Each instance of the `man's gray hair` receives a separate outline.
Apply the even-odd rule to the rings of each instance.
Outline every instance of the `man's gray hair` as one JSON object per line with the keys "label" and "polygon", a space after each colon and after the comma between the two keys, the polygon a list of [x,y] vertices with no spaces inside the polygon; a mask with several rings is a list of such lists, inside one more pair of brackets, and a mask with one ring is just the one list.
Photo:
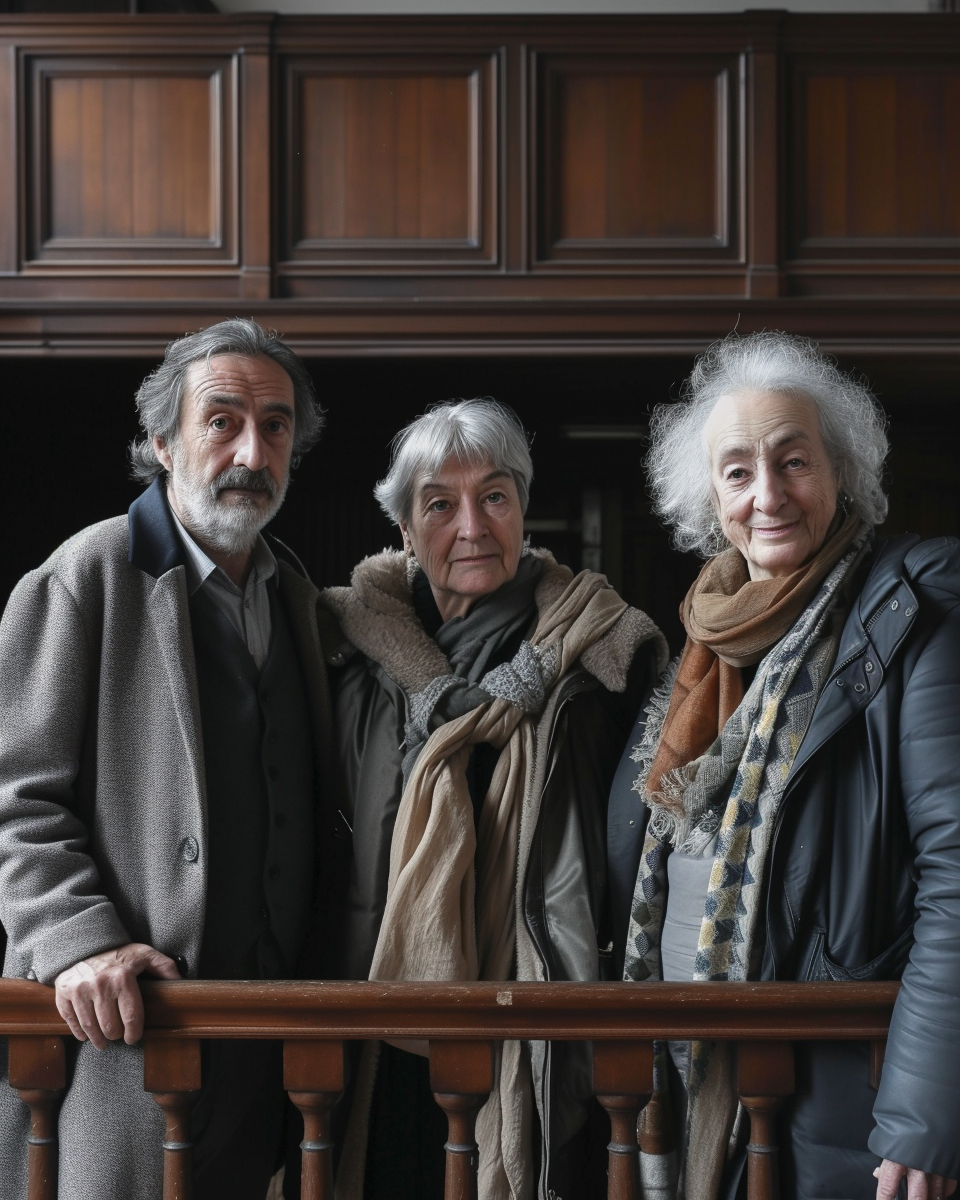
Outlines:
{"label": "man's gray hair", "polygon": [[146,485],[165,471],[151,444],[155,435],[168,444],[178,437],[186,373],[191,364],[224,354],[232,354],[253,357],[264,355],[275,361],[292,379],[294,395],[294,437],[293,454],[295,459],[311,448],[319,439],[324,423],[324,415],[317,401],[314,385],[308,371],[297,355],[283,343],[275,332],[268,332],[251,319],[233,318],[174,340],[167,346],[163,362],[144,380],[136,395],[136,403],[145,438],[131,442],[130,451],[133,478]]}
{"label": "man's gray hair", "polygon": [[451,455],[474,466],[489,461],[495,469],[509,472],[516,485],[522,510],[526,511],[533,471],[527,436],[519,419],[511,409],[489,397],[446,402],[433,406],[398,433],[392,443],[391,463],[387,476],[375,486],[374,495],[389,519],[395,523],[410,519],[416,480],[437,472]]}
{"label": "man's gray hair", "polygon": [[886,519],[887,500],[882,489],[883,464],[889,449],[885,415],[869,388],[845,373],[809,339],[773,330],[741,336],[734,332],[711,346],[697,361],[682,389],[679,402],[657,405],[651,418],[650,447],[645,462],[655,509],[665,523],[673,526],[676,547],[708,558],[726,548],[714,505],[709,452],[704,432],[708,418],[722,395],[769,392],[809,399],[817,410],[820,432],[847,507],[874,526]]}

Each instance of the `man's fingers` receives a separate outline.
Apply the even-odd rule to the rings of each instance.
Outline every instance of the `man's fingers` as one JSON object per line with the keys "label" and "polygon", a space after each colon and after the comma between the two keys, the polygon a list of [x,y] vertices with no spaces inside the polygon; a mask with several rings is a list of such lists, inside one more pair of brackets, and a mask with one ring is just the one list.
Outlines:
{"label": "man's fingers", "polygon": [[108,1038],[100,1023],[95,1004],[90,996],[82,991],[75,994],[72,998],[74,1011],[77,1020],[87,1039],[99,1050],[104,1049],[108,1043]]}
{"label": "man's fingers", "polygon": [[78,1040],[82,1042],[87,1040],[87,1036],[76,1016],[73,1005],[67,997],[56,991],[55,1000],[58,1011],[68,1027],[72,1035]]}
{"label": "man's fingers", "polygon": [[135,1044],[143,1035],[144,1013],[140,989],[134,980],[128,986],[122,988],[117,998],[118,1015],[122,1022],[124,1041],[128,1044]]}
{"label": "man's fingers", "polygon": [[[118,998],[113,989],[105,990],[96,990],[92,996],[93,1019],[106,1041],[113,1041],[123,1037],[125,1024],[118,1005]],[[97,1048],[102,1049],[102,1045]]]}
{"label": "man's fingers", "polygon": [[143,973],[158,978],[165,979],[180,980],[182,976],[176,961],[159,951],[152,950],[142,969]]}

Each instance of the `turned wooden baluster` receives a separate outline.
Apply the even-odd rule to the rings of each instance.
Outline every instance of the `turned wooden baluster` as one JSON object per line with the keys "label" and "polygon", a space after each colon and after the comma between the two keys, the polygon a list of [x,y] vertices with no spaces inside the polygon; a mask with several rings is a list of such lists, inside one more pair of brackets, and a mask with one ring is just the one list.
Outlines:
{"label": "turned wooden baluster", "polygon": [[611,1123],[611,1140],[608,1146],[608,1200],[640,1200],[639,1153],[637,1130],[639,1113],[649,1100],[653,1091],[653,1044],[648,1042],[594,1041],[593,1046],[593,1089],[599,1102],[606,1111]]}
{"label": "turned wooden baluster", "polygon": [[40,1036],[12,1036],[9,1040],[9,1082],[30,1110],[31,1125],[28,1137],[28,1200],[56,1200],[58,1176],[56,1113],[65,1084],[65,1054],[63,1041],[60,1037]]}
{"label": "turned wooden baluster", "polygon": [[873,1040],[870,1044],[870,1086],[877,1091],[880,1085],[887,1043],[887,1038]]}
{"label": "turned wooden baluster", "polygon": [[475,1138],[476,1116],[489,1095],[493,1081],[493,1048],[490,1042],[468,1041],[430,1041],[429,1046],[430,1068],[430,1084],[438,1103],[448,1117],[448,1139],[446,1143],[445,1200],[477,1200],[478,1149]]}
{"label": "turned wooden baluster", "polygon": [[144,1086],[151,1094],[165,1116],[163,1200],[190,1200],[192,1190],[191,1171],[191,1156],[190,1111],[198,1096],[201,1083],[201,1044],[199,1039],[161,1039],[147,1035],[144,1040]]}
{"label": "turned wooden baluster", "polygon": [[778,1200],[780,1194],[778,1152],[775,1131],[775,1117],[785,1098],[795,1091],[793,1047],[789,1042],[740,1042],[738,1048],[738,1088],[741,1102],[750,1114],[750,1142],[748,1146],[748,1183],[747,1200]]}
{"label": "turned wooden baluster", "polygon": [[343,1092],[345,1080],[345,1047],[341,1041],[294,1041],[284,1042],[284,1086],[304,1119],[304,1138],[301,1144],[301,1200],[333,1200],[333,1169],[330,1118],[331,1111]]}

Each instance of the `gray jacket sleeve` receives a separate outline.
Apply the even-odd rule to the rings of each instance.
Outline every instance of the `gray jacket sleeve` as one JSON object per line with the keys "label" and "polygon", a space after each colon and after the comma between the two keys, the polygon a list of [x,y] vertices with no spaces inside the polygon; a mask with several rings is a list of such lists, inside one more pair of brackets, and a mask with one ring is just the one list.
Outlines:
{"label": "gray jacket sleeve", "polygon": [[909,1167],[955,1179],[960,1177],[960,849],[960,610],[953,596],[952,603],[928,640],[913,669],[902,700],[899,751],[904,804],[919,877],[916,904],[915,940],[894,1013],[880,1088],[874,1110],[876,1124],[869,1146],[876,1154]]}
{"label": "gray jacket sleeve", "polygon": [[5,973],[51,983],[62,970],[87,956],[131,940],[112,903],[103,893],[97,869],[88,852],[88,829],[78,810],[77,784],[82,768],[85,732],[95,722],[97,658],[91,649],[76,602],[56,576],[39,571],[27,576],[14,591],[0,624],[0,915],[9,937]]}

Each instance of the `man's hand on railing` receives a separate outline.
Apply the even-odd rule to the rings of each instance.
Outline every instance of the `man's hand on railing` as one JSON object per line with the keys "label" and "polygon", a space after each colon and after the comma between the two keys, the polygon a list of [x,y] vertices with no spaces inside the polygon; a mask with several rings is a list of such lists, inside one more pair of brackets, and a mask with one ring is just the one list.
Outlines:
{"label": "man's hand on railing", "polygon": [[901,1180],[906,1176],[907,1182],[907,1200],[945,1200],[954,1193],[957,1187],[957,1181],[906,1167],[885,1159],[873,1173],[878,1179],[877,1200],[894,1200]]}
{"label": "man's hand on railing", "polygon": [[100,1051],[110,1042],[122,1037],[128,1045],[139,1041],[143,1033],[144,1011],[137,977],[144,974],[163,979],[181,979],[181,974],[175,961],[147,944],[130,943],[90,957],[61,972],[54,982],[57,1009],[75,1037],[80,1041],[89,1040]]}

